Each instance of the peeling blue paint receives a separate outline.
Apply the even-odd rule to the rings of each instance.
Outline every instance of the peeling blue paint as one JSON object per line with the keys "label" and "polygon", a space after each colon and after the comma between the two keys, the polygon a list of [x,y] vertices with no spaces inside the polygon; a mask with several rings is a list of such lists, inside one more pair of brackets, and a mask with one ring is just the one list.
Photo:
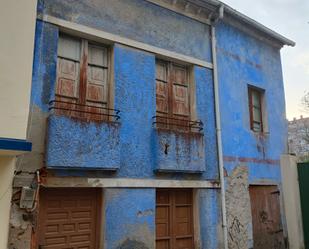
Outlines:
{"label": "peeling blue paint", "polygon": [[220,241],[222,241],[222,228],[220,206],[220,194],[219,190],[211,189],[203,189],[198,192],[199,213],[200,231],[201,244],[203,249],[216,249],[223,248],[223,245],[220,244]]}
{"label": "peeling blue paint", "polygon": [[[280,160],[280,155],[286,152],[286,136],[287,132],[285,118],[285,112],[284,93],[281,67],[280,50],[243,33],[239,30],[225,24],[220,24],[217,28],[217,41],[218,71],[220,86],[220,98],[222,127],[223,151],[225,156],[251,158],[270,160]],[[248,99],[248,84],[265,89],[265,110],[267,118],[264,122],[267,127],[267,133],[263,135],[256,134],[250,130],[250,123]],[[265,180],[280,182],[280,168],[279,163],[275,165],[248,162],[250,182]],[[226,169],[230,172],[238,163],[225,162]]]}
{"label": "peeling blue paint", "polygon": [[34,52],[33,74],[31,92],[31,105],[34,105],[38,107],[44,112],[48,113],[49,102],[54,96],[55,89],[57,62],[58,29],[57,27],[51,24],[37,20],[36,25],[35,45]]}
{"label": "peeling blue paint", "polygon": [[155,169],[161,172],[182,172],[201,173],[205,171],[204,137],[202,133],[192,133],[178,132],[167,130],[161,129],[157,129],[153,132],[157,135],[154,137],[155,145],[155,153],[156,161]]}
{"label": "peeling blue paint", "polygon": [[108,32],[165,49],[208,61],[211,61],[210,30],[209,26],[193,20],[192,19],[143,0],[114,0],[94,1],[72,0],[40,0],[39,7],[44,5],[44,10],[40,7],[39,11],[49,15]]}
{"label": "peeling blue paint", "polygon": [[105,215],[106,219],[105,226],[105,248],[116,249],[127,239],[135,240],[143,243],[150,249],[154,249],[155,233],[155,189],[108,189],[104,192],[105,208]]}
{"label": "peeling blue paint", "polygon": [[67,169],[71,168],[90,169],[96,169],[100,170],[104,169],[109,170],[115,170],[119,168],[120,164],[119,124],[108,122],[99,123],[76,120],[64,116],[50,115],[48,122],[48,134],[47,139],[48,143],[47,150],[47,157],[46,164],[48,168],[63,168]]}
{"label": "peeling blue paint", "polygon": [[[86,123],[66,117],[51,115],[48,121],[47,158],[47,167],[66,169],[53,172],[61,176],[88,176],[92,169],[112,169],[117,171],[112,173],[96,171],[90,173],[96,177],[111,177],[151,179],[206,180],[218,180],[218,169],[213,80],[212,70],[196,66],[192,66],[195,89],[196,115],[204,124],[203,134],[196,138],[177,139],[174,132],[159,135],[152,124],[156,111],[155,55],[150,53],[118,44],[112,46],[114,62],[114,106],[121,111],[120,124]],[[284,95],[279,50],[253,38],[226,24],[218,24],[217,29],[217,45],[223,144],[224,156],[263,159],[276,161],[285,150],[286,137]],[[51,15],[70,21],[105,31],[210,62],[211,58],[209,27],[193,20],[142,0],[69,1],[53,0],[39,0],[38,12]],[[155,189],[105,189],[104,197],[105,237],[105,248],[115,249],[124,243],[142,243],[150,249],[154,249],[155,237]],[[30,105],[38,107],[42,113],[48,115],[48,103],[54,96],[56,77],[58,27],[41,21],[37,21],[36,29],[33,79]],[[211,189],[198,190],[198,206],[200,218],[200,236],[203,249],[211,249],[220,248],[221,215],[219,190]],[[248,84],[265,89],[265,100],[268,113],[267,120],[269,133],[259,137],[250,130],[247,89]],[[248,162],[250,182],[269,180],[269,181],[280,182],[280,165]],[[232,162],[224,162],[228,174],[238,163]],[[166,155],[164,149],[164,142],[170,145],[170,154]],[[173,172],[156,172],[157,168]]]}

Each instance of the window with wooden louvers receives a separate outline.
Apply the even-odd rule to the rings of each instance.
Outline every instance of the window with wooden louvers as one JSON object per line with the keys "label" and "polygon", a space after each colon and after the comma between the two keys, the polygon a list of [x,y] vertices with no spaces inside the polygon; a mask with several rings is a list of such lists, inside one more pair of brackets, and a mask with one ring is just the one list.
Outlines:
{"label": "window with wooden louvers", "polygon": [[157,126],[159,127],[175,129],[189,129],[190,114],[189,93],[189,80],[188,67],[170,62],[160,60],[156,60],[156,98]]}
{"label": "window with wooden louvers", "polygon": [[81,118],[96,120],[107,119],[103,114],[107,114],[104,108],[108,108],[108,48],[90,43],[89,41],[82,39],[78,39],[64,35],[59,36],[58,53],[57,69],[56,100],[56,113]]}

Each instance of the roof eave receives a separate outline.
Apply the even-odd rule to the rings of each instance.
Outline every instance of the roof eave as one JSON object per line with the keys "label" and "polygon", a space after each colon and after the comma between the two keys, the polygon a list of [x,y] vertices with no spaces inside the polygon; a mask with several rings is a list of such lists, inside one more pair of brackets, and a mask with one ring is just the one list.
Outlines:
{"label": "roof eave", "polygon": [[200,5],[206,5],[203,7],[207,8],[210,5],[214,6],[214,8],[218,8],[219,6],[223,5],[225,14],[229,15],[230,16],[238,21],[248,25],[254,28],[258,31],[268,36],[283,45],[294,46],[297,44],[293,41],[274,31],[262,24],[245,15],[226,4],[220,1],[216,0],[190,0],[191,2],[195,2],[199,4]]}

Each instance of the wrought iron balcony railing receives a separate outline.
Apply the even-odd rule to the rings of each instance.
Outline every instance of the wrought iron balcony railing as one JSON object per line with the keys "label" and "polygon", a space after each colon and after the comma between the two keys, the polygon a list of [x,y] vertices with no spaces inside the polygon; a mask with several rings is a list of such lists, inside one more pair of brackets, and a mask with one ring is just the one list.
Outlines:
{"label": "wrought iron balcony railing", "polygon": [[203,122],[200,120],[195,120],[181,119],[168,117],[164,116],[159,116],[157,115],[152,118],[153,120],[152,124],[159,128],[165,128],[173,130],[191,131],[202,132],[203,130]]}
{"label": "wrought iron balcony railing", "polygon": [[49,103],[49,111],[56,114],[68,116],[79,119],[94,121],[118,121],[120,118],[120,111],[116,109],[112,109],[101,106],[100,107],[100,103],[94,103],[93,105],[89,104],[90,105],[76,103],[74,98],[72,102],[68,101],[58,100],[51,100]]}

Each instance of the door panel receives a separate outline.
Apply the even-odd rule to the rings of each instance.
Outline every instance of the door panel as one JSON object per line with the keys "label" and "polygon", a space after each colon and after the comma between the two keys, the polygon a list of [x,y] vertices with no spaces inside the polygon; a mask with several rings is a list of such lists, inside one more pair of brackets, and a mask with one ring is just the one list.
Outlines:
{"label": "door panel", "polygon": [[254,249],[285,249],[283,232],[280,213],[280,207],[279,192],[276,186],[250,186],[250,190],[251,208],[252,213],[253,229]]}
{"label": "door panel", "polygon": [[98,248],[97,237],[99,221],[100,221],[98,209],[99,205],[101,204],[99,200],[99,191],[94,189],[42,189],[40,193],[39,233],[39,248],[46,249],[79,249],[83,248],[88,249],[93,249]]}
{"label": "door panel", "polygon": [[194,249],[193,232],[193,217],[192,194],[192,190],[183,189],[175,190],[159,189],[161,190],[157,190],[156,201],[156,249]]}

